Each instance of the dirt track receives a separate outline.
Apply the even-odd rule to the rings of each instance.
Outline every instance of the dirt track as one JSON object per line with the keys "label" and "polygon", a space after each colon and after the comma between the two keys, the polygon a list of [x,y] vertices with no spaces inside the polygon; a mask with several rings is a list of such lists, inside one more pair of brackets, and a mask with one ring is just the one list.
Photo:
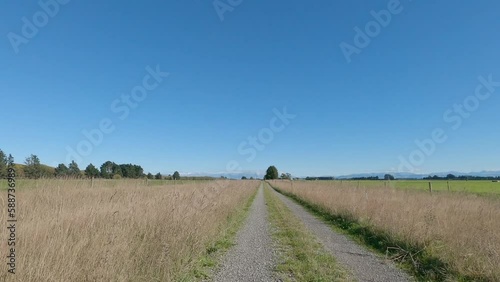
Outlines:
{"label": "dirt track", "polygon": [[308,212],[304,208],[287,197],[279,193],[272,189],[284,203],[304,224],[318,239],[327,251],[331,253],[343,267],[350,271],[357,280],[362,281],[411,281],[410,277],[391,262],[379,257],[373,253],[362,247],[345,236],[335,232],[326,224],[321,221]]}
{"label": "dirt track", "polygon": [[273,270],[275,263],[275,254],[272,248],[272,242],[269,230],[269,225],[266,206],[263,193],[263,186],[262,184],[251,207],[249,215],[243,227],[237,235],[236,244],[228,253],[225,257],[221,267],[217,273],[214,280],[218,282],[253,281],[280,281],[274,277]]}
{"label": "dirt track", "polygon": [[304,224],[317,238],[324,248],[334,256],[340,265],[349,271],[354,278],[360,281],[412,281],[411,277],[391,263],[360,246],[345,236],[335,232],[326,224],[315,217],[299,205],[271,188],[266,183],[261,185],[244,226],[238,233],[235,246],[229,251],[216,275],[213,281],[280,281],[272,272],[276,262],[276,254],[272,249],[272,241],[269,230],[269,225],[266,206],[263,194],[263,189],[271,189],[283,202]]}

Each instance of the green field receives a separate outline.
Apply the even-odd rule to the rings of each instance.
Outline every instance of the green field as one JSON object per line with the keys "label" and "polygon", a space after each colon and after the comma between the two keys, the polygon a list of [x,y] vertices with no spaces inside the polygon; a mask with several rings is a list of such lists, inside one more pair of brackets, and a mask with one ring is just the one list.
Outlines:
{"label": "green field", "polygon": [[429,182],[431,182],[433,191],[448,191],[448,182],[450,187],[450,191],[457,192],[464,192],[480,194],[496,194],[500,195],[500,182],[493,182],[490,180],[471,180],[467,181],[463,180],[452,180],[448,181],[444,180],[396,180],[390,181],[378,180],[363,180],[359,181],[355,180],[334,180],[337,182],[348,183],[352,185],[358,185],[358,181],[360,187],[382,187],[386,186],[394,188],[404,189],[429,190]]}

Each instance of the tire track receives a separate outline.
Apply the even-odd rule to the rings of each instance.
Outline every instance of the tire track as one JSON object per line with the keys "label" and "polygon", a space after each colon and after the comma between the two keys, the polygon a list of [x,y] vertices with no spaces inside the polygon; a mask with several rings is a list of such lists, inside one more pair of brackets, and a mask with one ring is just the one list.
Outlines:
{"label": "tire track", "polygon": [[216,274],[213,281],[219,282],[250,281],[281,281],[274,276],[273,271],[276,260],[269,229],[269,225],[266,206],[263,194],[263,185],[262,183],[252,205],[244,226],[238,233],[235,246],[229,250],[223,260],[222,265]]}
{"label": "tire track", "polygon": [[411,277],[397,267],[391,262],[379,257],[373,253],[363,248],[345,236],[334,232],[329,226],[318,219],[307,211],[301,206],[290,199],[271,188],[271,189],[296,216],[301,219],[304,224],[318,239],[323,245],[326,250],[330,252],[336,257],[337,261],[352,273],[357,280],[362,281],[378,281],[382,282],[393,281],[412,281]]}

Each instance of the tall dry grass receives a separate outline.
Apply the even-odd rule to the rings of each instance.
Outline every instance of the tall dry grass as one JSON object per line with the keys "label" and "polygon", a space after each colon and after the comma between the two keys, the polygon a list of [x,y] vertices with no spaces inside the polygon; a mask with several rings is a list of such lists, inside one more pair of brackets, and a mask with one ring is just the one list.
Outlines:
{"label": "tall dry grass", "polygon": [[[17,275],[7,274],[6,264],[1,262],[0,280],[17,281],[173,281],[194,266],[197,258],[205,252],[207,245],[222,235],[227,225],[227,219],[241,209],[258,186],[258,182],[246,181],[210,181],[191,184],[145,187],[145,182],[131,181],[119,181],[120,186],[111,185],[109,181],[101,182],[101,188],[98,180],[91,189],[88,180],[42,180],[37,183],[38,188],[24,187],[17,192],[18,210]],[[3,200],[0,204],[1,222],[6,222],[5,196],[0,196]],[[2,245],[7,242],[6,232],[1,232]]]}
{"label": "tall dry grass", "polygon": [[401,241],[420,249],[424,249],[429,254],[448,264],[449,269],[465,277],[495,281],[500,281],[500,201],[496,199],[490,199],[470,194],[441,192],[432,194],[420,191],[397,190],[383,187],[375,188],[359,188],[337,182],[305,182],[297,181],[293,183],[281,181],[275,181],[273,185],[293,194],[310,203],[317,204],[331,214],[353,219],[374,230],[385,233],[390,238]]}

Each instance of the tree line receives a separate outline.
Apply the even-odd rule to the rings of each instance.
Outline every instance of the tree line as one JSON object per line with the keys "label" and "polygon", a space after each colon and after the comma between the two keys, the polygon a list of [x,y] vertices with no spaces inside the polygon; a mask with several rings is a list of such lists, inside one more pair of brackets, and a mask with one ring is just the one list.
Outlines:
{"label": "tree line", "polygon": [[0,178],[6,178],[8,173],[8,168],[13,167],[14,167],[14,159],[12,155],[10,154],[7,156],[1,149],[0,151]]}
{"label": "tree line", "polygon": [[456,176],[452,174],[448,174],[447,176],[441,177],[436,175],[432,176],[425,177],[422,179],[427,180],[500,180],[500,176],[495,177],[491,176],[490,177],[480,176],[467,176],[463,175],[459,176]]}
{"label": "tree line", "polygon": [[145,174],[143,169],[140,165],[132,164],[117,164],[111,161],[107,161],[98,168],[91,163],[83,170],[80,169],[77,163],[73,161],[67,165],[63,163],[54,168],[41,164],[39,157],[33,154],[26,158],[23,164],[14,164],[14,157],[10,154],[7,156],[0,148],[0,179],[7,177],[7,171],[10,166],[16,169],[16,173],[19,177],[32,178],[34,179],[55,177],[58,178],[99,178],[112,179],[129,178],[136,179],[140,178],[157,179],[164,179],[177,180],[181,179],[180,173],[176,170],[172,175],[164,176],[159,172],[155,175],[149,173]]}

